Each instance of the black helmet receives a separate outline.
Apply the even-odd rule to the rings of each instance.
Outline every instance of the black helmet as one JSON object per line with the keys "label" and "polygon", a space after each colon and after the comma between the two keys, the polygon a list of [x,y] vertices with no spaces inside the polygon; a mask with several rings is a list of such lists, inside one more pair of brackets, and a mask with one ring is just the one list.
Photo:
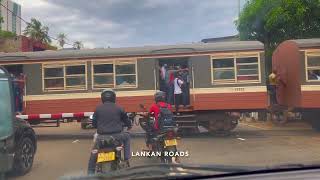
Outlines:
{"label": "black helmet", "polygon": [[101,99],[103,103],[107,102],[111,102],[115,103],[116,97],[116,93],[111,89],[104,89],[101,94]]}
{"label": "black helmet", "polygon": [[156,92],[154,96],[155,98],[156,103],[161,102],[165,102],[166,100],[166,93],[162,91],[157,91],[159,92]]}

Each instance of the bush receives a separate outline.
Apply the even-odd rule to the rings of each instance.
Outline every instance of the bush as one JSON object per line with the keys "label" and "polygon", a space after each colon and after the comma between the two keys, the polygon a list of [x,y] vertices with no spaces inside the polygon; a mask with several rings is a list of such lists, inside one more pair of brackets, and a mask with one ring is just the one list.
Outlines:
{"label": "bush", "polygon": [[0,38],[11,38],[16,37],[16,34],[12,32],[6,31],[4,31],[0,30]]}

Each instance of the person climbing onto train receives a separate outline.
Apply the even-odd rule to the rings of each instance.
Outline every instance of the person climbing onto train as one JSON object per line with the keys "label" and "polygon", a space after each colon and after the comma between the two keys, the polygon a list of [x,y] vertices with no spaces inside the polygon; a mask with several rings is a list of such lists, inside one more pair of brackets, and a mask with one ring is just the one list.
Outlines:
{"label": "person climbing onto train", "polygon": [[111,89],[106,89],[102,91],[101,96],[102,104],[98,105],[93,115],[92,123],[94,128],[97,128],[97,135],[94,140],[94,144],[91,152],[89,161],[88,166],[88,174],[91,174],[95,172],[97,153],[98,144],[96,139],[112,136],[116,139],[122,141],[124,148],[124,158],[127,163],[129,167],[129,159],[131,158],[130,143],[130,137],[129,133],[123,131],[125,126],[129,131],[132,127],[132,123],[129,119],[124,109],[116,104],[116,93]]}
{"label": "person climbing onto train", "polygon": [[183,91],[182,93],[182,86],[184,83],[182,79],[182,72],[180,71],[178,71],[177,76],[174,80],[174,98],[176,114],[179,115],[180,115],[179,110],[179,106],[181,105],[182,95]]}
{"label": "person climbing onto train", "polygon": [[184,107],[185,109],[187,105],[189,105],[190,101],[189,103],[190,89],[190,79],[189,70],[185,64],[184,66],[182,66],[181,72],[181,76],[184,83],[182,85],[182,103]]}
{"label": "person climbing onto train", "polygon": [[174,85],[175,71],[173,66],[170,66],[168,71],[166,72],[168,72],[168,76],[166,77],[168,77],[166,81],[167,82],[168,90],[166,95],[167,97],[167,103],[172,104],[170,105],[174,104]]}
{"label": "person climbing onto train", "polygon": [[166,92],[167,90],[167,86],[166,81],[165,83],[167,72],[166,74],[167,70],[167,64],[165,64],[161,66],[160,71],[160,78],[161,76],[160,83],[160,90]]}
{"label": "person climbing onto train", "polygon": [[278,82],[277,71],[275,70],[273,70],[271,74],[268,77],[269,82],[268,87],[268,89],[270,97],[270,101],[272,105],[278,104],[277,103],[277,99],[276,90]]}
{"label": "person climbing onto train", "polygon": [[155,120],[154,123],[150,129],[152,130],[147,133],[147,138],[146,144],[148,148],[148,150],[152,150],[152,146],[151,142],[153,137],[155,137],[155,135],[159,133],[160,129],[159,118],[160,109],[163,108],[169,109],[172,114],[172,107],[170,104],[166,103],[166,93],[164,92],[160,91],[155,93],[154,98],[155,102],[154,103],[150,108],[149,110],[149,114],[154,117]]}

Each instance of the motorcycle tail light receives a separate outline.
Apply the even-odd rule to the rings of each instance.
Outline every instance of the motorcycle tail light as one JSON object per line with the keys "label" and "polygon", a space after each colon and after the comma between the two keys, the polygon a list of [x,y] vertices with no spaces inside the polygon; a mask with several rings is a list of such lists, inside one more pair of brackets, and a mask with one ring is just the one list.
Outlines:
{"label": "motorcycle tail light", "polygon": [[169,131],[168,133],[167,131],[167,138],[171,139],[174,138],[174,132],[173,131]]}

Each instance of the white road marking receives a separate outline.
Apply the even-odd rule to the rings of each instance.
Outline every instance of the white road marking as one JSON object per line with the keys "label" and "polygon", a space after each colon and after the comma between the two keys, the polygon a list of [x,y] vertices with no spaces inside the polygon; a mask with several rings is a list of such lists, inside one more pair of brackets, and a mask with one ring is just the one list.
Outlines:
{"label": "white road marking", "polygon": [[270,128],[265,128],[257,126],[244,123],[241,123],[239,124],[244,125],[250,127],[259,129],[264,130],[270,130]]}
{"label": "white road marking", "polygon": [[238,140],[245,141],[245,139],[241,138],[237,138]]}

